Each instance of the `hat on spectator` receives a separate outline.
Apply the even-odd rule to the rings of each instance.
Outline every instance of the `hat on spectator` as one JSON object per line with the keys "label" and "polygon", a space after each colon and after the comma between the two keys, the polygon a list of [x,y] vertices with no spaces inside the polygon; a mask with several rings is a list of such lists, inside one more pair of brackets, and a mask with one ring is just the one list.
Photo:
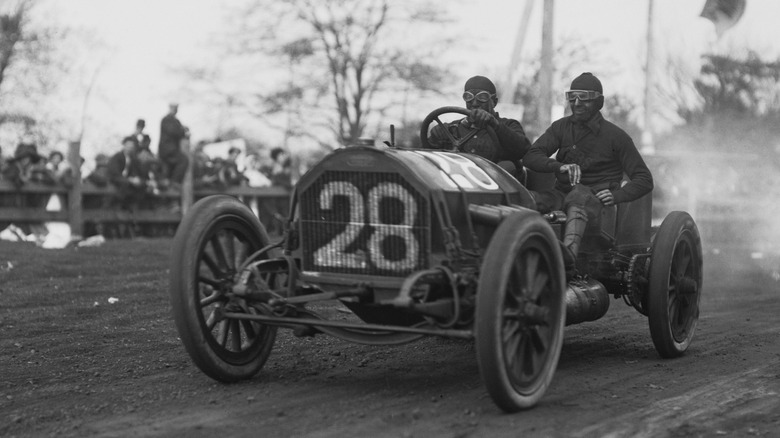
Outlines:
{"label": "hat on spectator", "polygon": [[42,156],[38,154],[37,148],[35,144],[29,144],[22,142],[17,146],[12,160],[15,161],[28,157],[30,158],[33,163],[37,163],[42,157]]}
{"label": "hat on spectator", "polygon": [[98,153],[95,157],[95,160],[96,164],[107,164],[110,158],[107,154],[102,153]]}

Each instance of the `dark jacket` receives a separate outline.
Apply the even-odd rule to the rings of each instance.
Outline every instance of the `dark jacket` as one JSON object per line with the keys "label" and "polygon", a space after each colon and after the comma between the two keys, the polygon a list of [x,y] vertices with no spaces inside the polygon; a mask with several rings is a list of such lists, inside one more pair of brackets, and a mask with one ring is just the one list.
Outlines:
{"label": "dark jacket", "polygon": [[[500,145],[494,145],[486,129],[479,129],[474,136],[468,140],[460,147],[460,151],[475,154],[494,162],[505,161],[516,161],[521,160],[531,146],[531,142],[527,138],[520,122],[514,119],[502,118],[496,113],[499,125],[495,131]],[[432,128],[429,142],[433,148],[441,149],[451,147],[449,140],[439,124]],[[447,128],[457,138],[462,138],[473,129],[466,118],[447,124]]]}
{"label": "dark jacket", "polygon": [[176,117],[172,114],[168,114],[161,120],[161,126],[160,139],[158,149],[158,156],[164,161],[170,157],[177,155],[180,150],[180,146],[181,140],[186,136],[186,129]]}
{"label": "dark jacket", "polygon": [[[556,173],[556,189],[567,193],[571,188],[567,173],[560,173],[560,168],[565,164],[578,164],[582,170],[581,183],[597,190],[609,188],[613,194],[615,203],[629,202],[649,193],[653,188],[653,179],[651,174],[629,135],[616,125],[608,121],[599,112],[585,124],[574,123],[570,115],[554,122],[536,141],[523,160],[524,165],[534,171],[548,173]],[[624,173],[630,180],[624,187],[620,186]],[[554,158],[549,158],[557,152]]]}
{"label": "dark jacket", "polygon": [[145,133],[138,133],[134,132],[131,136],[135,139],[138,145],[138,149],[139,151],[150,148],[151,140],[150,136]]}
{"label": "dark jacket", "polygon": [[86,177],[86,181],[87,181],[99,187],[104,187],[108,185],[109,179],[109,172],[107,164],[97,164],[94,170]]}
{"label": "dark jacket", "polygon": [[108,165],[108,174],[109,182],[119,187],[126,186],[128,183],[128,178],[132,176],[142,177],[139,159],[135,156],[131,156],[130,162],[128,166],[126,155],[121,151],[112,156],[109,160]]}

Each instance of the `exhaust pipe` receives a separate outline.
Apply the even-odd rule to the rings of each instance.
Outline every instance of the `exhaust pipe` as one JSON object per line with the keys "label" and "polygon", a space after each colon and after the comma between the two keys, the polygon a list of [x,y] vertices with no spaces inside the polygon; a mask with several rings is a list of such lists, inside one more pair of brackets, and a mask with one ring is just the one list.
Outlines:
{"label": "exhaust pipe", "polygon": [[583,322],[594,321],[605,315],[608,310],[610,302],[608,293],[604,285],[596,280],[587,278],[569,281],[566,291],[566,325],[578,324]]}

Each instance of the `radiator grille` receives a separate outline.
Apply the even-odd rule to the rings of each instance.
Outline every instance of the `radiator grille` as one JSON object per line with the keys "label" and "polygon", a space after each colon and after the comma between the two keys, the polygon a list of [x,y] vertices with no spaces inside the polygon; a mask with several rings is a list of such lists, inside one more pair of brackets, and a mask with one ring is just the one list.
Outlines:
{"label": "radiator grille", "polygon": [[300,196],[301,232],[303,255],[303,269],[307,271],[389,276],[403,276],[425,267],[429,248],[429,208],[427,200],[397,173],[333,171],[327,171],[305,190]]}

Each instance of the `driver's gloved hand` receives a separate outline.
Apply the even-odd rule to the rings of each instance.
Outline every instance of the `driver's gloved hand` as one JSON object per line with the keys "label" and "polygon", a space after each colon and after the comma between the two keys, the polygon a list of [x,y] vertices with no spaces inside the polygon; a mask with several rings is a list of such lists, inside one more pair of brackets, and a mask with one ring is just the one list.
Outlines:
{"label": "driver's gloved hand", "polygon": [[487,126],[493,127],[494,129],[498,127],[498,120],[491,114],[487,111],[479,108],[476,108],[471,111],[469,118],[473,124],[479,128],[483,128]]}

